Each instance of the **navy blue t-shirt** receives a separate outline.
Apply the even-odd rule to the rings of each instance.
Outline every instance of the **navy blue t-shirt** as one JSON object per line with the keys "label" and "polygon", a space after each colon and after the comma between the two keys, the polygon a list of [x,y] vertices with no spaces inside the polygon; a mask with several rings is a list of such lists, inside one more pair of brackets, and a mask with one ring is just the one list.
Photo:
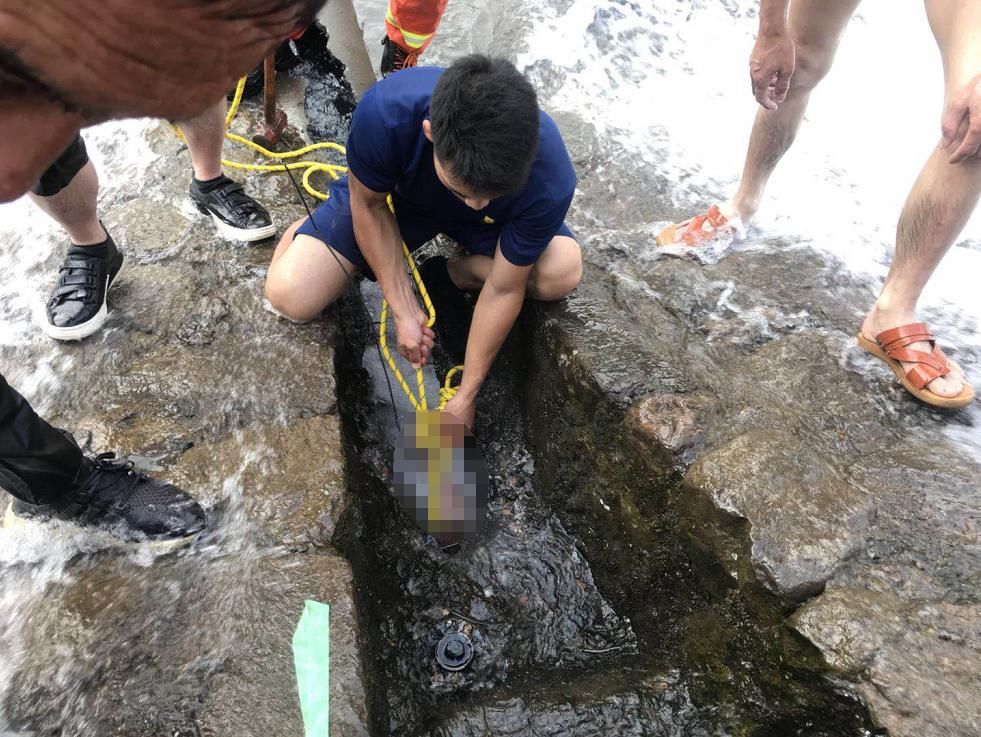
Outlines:
{"label": "navy blue t-shirt", "polygon": [[546,113],[540,111],[540,133],[538,149],[527,183],[520,192],[492,200],[482,211],[473,210],[441,184],[435,172],[432,143],[425,136],[421,125],[428,116],[433,89],[444,70],[438,67],[417,67],[400,71],[370,88],[356,108],[347,144],[347,154],[350,170],[367,188],[380,193],[391,192],[397,213],[408,209],[412,217],[430,219],[447,228],[491,221],[501,227],[500,244],[504,257],[514,265],[525,266],[534,263],[561,227],[573,196],[576,183],[575,172],[556,124]]}

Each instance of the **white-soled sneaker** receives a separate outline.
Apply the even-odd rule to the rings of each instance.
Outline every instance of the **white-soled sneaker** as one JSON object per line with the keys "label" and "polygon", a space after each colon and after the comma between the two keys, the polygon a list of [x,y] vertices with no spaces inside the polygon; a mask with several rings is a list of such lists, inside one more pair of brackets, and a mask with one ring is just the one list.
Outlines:
{"label": "white-soled sneaker", "polygon": [[107,295],[122,268],[124,257],[110,236],[106,241],[107,251],[105,256],[94,255],[90,247],[71,245],[61,268],[59,279],[47,302],[42,328],[48,336],[57,340],[74,341],[83,339],[98,331],[104,324],[108,316]]}
{"label": "white-soled sneaker", "polygon": [[190,196],[198,210],[211,217],[220,234],[227,239],[248,242],[260,241],[273,237],[276,233],[276,228],[268,211],[254,199],[246,193],[240,185],[223,174],[218,180],[209,181],[203,185],[196,180],[192,180],[190,188]]}

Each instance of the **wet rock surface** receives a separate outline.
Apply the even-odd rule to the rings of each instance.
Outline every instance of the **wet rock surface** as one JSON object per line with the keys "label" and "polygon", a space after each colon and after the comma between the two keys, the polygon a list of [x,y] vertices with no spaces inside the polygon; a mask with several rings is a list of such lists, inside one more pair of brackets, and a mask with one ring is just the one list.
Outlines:
{"label": "wet rock surface", "polygon": [[[270,248],[220,243],[195,211],[181,205],[188,180],[186,156],[164,126],[148,133],[154,157],[137,192],[107,189],[106,221],[130,255],[130,275],[114,293],[111,321],[100,338],[77,347],[23,342],[3,351],[52,419],[73,428],[87,447],[137,452],[145,466],[197,490],[212,514],[212,530],[184,548],[134,550],[63,527],[8,526],[0,601],[0,728],[79,735],[300,734],[288,640],[306,597],[332,603],[332,730],[339,735],[727,735],[833,737],[978,734],[979,466],[951,434],[977,417],[936,414],[908,400],[884,369],[849,346],[872,290],[824,255],[779,238],[749,241],[710,266],[663,256],[653,247],[653,220],[685,214],[669,201],[666,175],[649,167],[622,167],[630,153],[567,113],[559,116],[582,180],[573,216],[588,262],[583,286],[561,305],[528,305],[479,402],[477,433],[493,476],[488,526],[477,541],[446,551],[411,526],[389,493],[391,453],[407,402],[390,396],[371,332],[378,294],[366,286],[367,316],[350,292],[340,312],[312,325],[288,325],[263,311],[258,295]],[[329,80],[304,100],[312,131],[342,139],[349,104]],[[246,187],[271,208],[281,226],[303,213],[286,178],[249,176]],[[459,673],[442,670],[433,658],[437,642],[450,633],[464,633],[474,646],[474,661]],[[513,36],[525,18],[510,1],[502,21],[444,34],[472,45],[479,28],[492,43]],[[542,63],[531,71],[543,88],[559,89],[563,70]],[[605,24],[622,12],[612,8],[591,25],[606,50],[614,43]],[[54,246],[32,275],[55,273],[62,253]],[[58,382],[22,366],[38,366],[71,380]],[[10,320],[28,319],[25,305],[12,304]]]}
{"label": "wet rock surface", "polygon": [[[694,557],[682,539],[683,505],[676,495],[679,454],[653,449],[644,429],[644,411],[625,423],[633,397],[651,407],[680,406],[685,438],[707,402],[696,397],[686,409],[657,393],[690,387],[683,373],[662,370],[655,375],[626,371],[626,381],[611,368],[623,357],[605,341],[595,353],[580,337],[603,325],[576,318],[568,335],[552,316],[556,308],[530,308],[503,351],[479,402],[476,432],[492,476],[487,528],[476,539],[448,552],[416,529],[392,499],[390,474],[397,424],[411,409],[395,382],[390,395],[374,340],[379,298],[376,286],[366,284],[346,295],[337,367],[351,481],[358,492],[351,523],[338,534],[356,569],[359,607],[368,636],[366,660],[375,665],[371,689],[371,718],[376,732],[395,735],[736,734],[862,735],[866,724],[860,704],[821,677],[825,669],[817,652],[780,626],[784,615],[759,597],[741,592],[714,574],[714,564]],[[447,672],[436,663],[436,646],[447,633],[463,632],[474,645],[473,662],[461,672]],[[437,355],[436,374],[446,369]],[[430,396],[437,381],[430,375]]]}
{"label": "wet rock surface", "polygon": [[[185,198],[191,175],[188,157],[166,124],[146,126],[146,157],[141,171],[119,171],[113,143],[108,150],[100,212],[128,259],[118,287],[110,294],[110,318],[103,332],[80,344],[26,343],[3,353],[4,372],[15,385],[43,366],[52,370],[33,397],[49,420],[70,428],[87,450],[132,453],[142,468],[192,490],[208,510],[210,530],[178,546],[129,546],[61,524],[45,525],[7,520],[2,527],[0,665],[0,732],[89,736],[299,735],[304,732],[296,690],[291,639],[307,598],[331,604],[331,734],[367,735],[367,717],[351,566],[334,545],[334,534],[350,507],[333,372],[335,327],[331,320],[296,326],[274,316],[262,306],[261,288],[274,241],[250,245],[224,241]],[[280,177],[228,172],[269,209],[281,229],[305,213],[292,186]],[[304,82],[283,77],[279,97],[294,125],[303,123]],[[55,229],[35,247],[51,254],[35,267],[46,283],[56,275],[64,250]],[[258,107],[247,103],[232,128],[247,133],[258,128]],[[228,143],[225,158],[252,162],[252,154]]]}
{"label": "wet rock surface", "polygon": [[[636,654],[638,644],[629,620],[617,614],[600,593],[578,544],[534,491],[535,465],[523,440],[518,405],[512,388],[520,369],[509,362],[499,368],[490,384],[496,400],[482,405],[482,450],[490,471],[492,488],[487,527],[478,539],[455,550],[441,550],[434,539],[421,535],[397,506],[390,492],[392,459],[397,428],[369,321],[378,304],[377,286],[364,285],[368,316],[352,290],[343,309],[345,351],[337,357],[342,386],[342,409],[351,462],[351,479],[360,491],[352,525],[345,533],[358,576],[360,609],[373,636],[367,652],[377,669],[372,697],[375,729],[383,733],[411,735],[443,714],[460,697],[494,691],[523,674],[585,665],[608,653]],[[474,643],[474,661],[462,672],[446,672],[436,662],[435,649],[442,636],[461,631]],[[408,402],[396,386],[395,407],[400,417],[408,417]]]}
{"label": "wet rock surface", "polygon": [[[562,378],[580,385],[560,396],[590,417],[602,406],[665,468],[680,468],[678,528],[702,566],[696,573],[709,584],[741,592],[758,602],[771,601],[775,614],[805,605],[785,624],[804,635],[869,706],[874,722],[895,735],[970,735],[979,728],[977,625],[981,464],[954,438],[958,426],[972,422],[973,414],[950,415],[928,409],[904,394],[885,369],[856,349],[853,337],[873,293],[869,285],[851,277],[832,259],[803,246],[776,241],[745,242],[717,263],[706,265],[659,255],[652,242],[637,241],[629,251],[650,254],[638,260],[610,248],[586,249],[591,284],[561,305],[536,307],[531,320],[543,371],[557,347]],[[602,365],[658,365],[658,371],[640,372],[629,393],[609,380]],[[580,387],[591,386],[600,395],[581,400]],[[633,484],[635,502],[652,488]],[[602,336],[634,335],[626,344]],[[579,454],[590,438],[577,438]],[[542,379],[536,391],[555,384]]]}
{"label": "wet rock surface", "polygon": [[446,726],[427,733],[428,737],[476,736],[488,734],[507,736],[548,737],[563,735],[580,737],[616,734],[632,737],[660,736],[669,737],[709,737],[722,733],[706,724],[673,673],[662,678],[639,684],[637,691],[604,696],[605,688],[597,683],[585,690],[577,684],[575,699],[551,701],[543,695],[509,699],[489,704],[475,705],[448,719]]}

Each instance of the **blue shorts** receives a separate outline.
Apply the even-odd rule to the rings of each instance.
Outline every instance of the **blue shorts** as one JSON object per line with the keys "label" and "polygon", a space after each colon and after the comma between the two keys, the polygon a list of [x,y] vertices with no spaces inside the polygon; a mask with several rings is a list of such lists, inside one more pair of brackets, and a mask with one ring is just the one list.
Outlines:
{"label": "blue shorts", "polygon": [[[355,240],[347,176],[330,183],[329,198],[313,212],[312,219],[308,217],[296,231],[297,235],[308,235],[327,244],[348,259],[369,279],[375,279]],[[443,223],[430,217],[423,218],[406,208],[396,208],[396,218],[402,237],[411,252],[416,250],[440,234],[444,234],[458,243],[470,254],[494,256],[503,226],[498,224],[472,223]],[[564,222],[555,234],[575,238],[573,233]]]}

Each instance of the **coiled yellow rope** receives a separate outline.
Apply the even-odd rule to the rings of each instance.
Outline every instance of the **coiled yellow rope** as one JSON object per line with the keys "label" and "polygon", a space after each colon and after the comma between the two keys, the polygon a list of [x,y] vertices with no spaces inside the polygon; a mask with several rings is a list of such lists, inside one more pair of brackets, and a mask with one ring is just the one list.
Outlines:
{"label": "coiled yellow rope", "polygon": [[[295,161],[288,163],[265,165],[238,162],[222,159],[222,166],[243,171],[275,172],[303,170],[302,183],[304,190],[314,198],[323,201],[328,198],[328,194],[317,189],[310,182],[311,177],[318,172],[325,172],[332,180],[336,180],[348,172],[348,167],[314,160]],[[246,80],[243,76],[239,81],[225,120],[225,138],[257,152],[267,158],[282,161],[299,158],[318,150],[334,150],[346,156],[346,148],[335,142],[317,142],[296,150],[284,152],[274,152],[228,130],[238,111],[242,100]],[[423,369],[416,369],[417,395],[413,393],[390,351],[387,340],[387,320],[389,309],[388,300],[383,300],[380,319],[379,340],[382,351],[391,370],[415,410],[427,411]],[[436,313],[430,297],[407,246],[403,240],[402,246],[405,259],[428,314],[427,326],[431,328],[436,322]],[[452,382],[463,370],[463,366],[455,366],[446,375],[444,385],[440,388],[438,409],[442,410],[459,389]],[[394,214],[394,206],[390,195],[387,203]],[[184,138],[178,127],[173,126],[179,137]]]}

